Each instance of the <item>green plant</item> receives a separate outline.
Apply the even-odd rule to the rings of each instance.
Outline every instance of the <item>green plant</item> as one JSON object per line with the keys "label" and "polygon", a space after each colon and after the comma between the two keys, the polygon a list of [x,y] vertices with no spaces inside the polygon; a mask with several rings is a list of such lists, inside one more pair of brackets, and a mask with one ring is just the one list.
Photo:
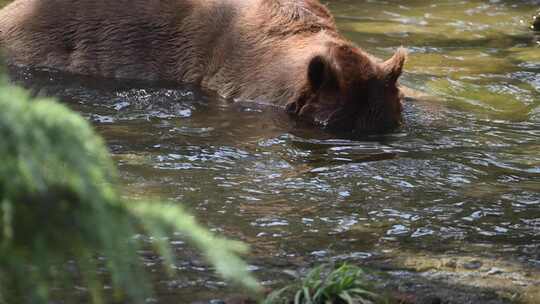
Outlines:
{"label": "green plant", "polygon": [[355,266],[344,264],[335,269],[329,265],[322,265],[312,269],[300,283],[288,286],[270,294],[262,304],[292,303],[297,304],[332,304],[337,303],[356,304],[387,303],[386,299],[373,291],[373,287],[368,283],[368,279],[364,270]]}
{"label": "green plant", "polygon": [[[95,134],[85,120],[65,107],[49,99],[32,100],[25,90],[10,86],[0,79],[0,303],[48,303],[55,288],[77,285],[87,287],[93,303],[104,303],[103,285],[105,281],[113,287],[115,299],[129,298],[133,302],[140,303],[151,294],[151,286],[147,281],[137,254],[141,244],[132,238],[137,233],[151,234],[158,240],[174,231],[180,231],[198,247],[221,275],[252,290],[258,290],[258,283],[248,272],[245,263],[236,255],[247,250],[243,244],[218,238],[199,225],[177,205],[154,202],[127,202],[118,194],[115,168],[101,138]],[[174,258],[168,242],[159,241],[154,244],[156,252],[163,256],[169,270]],[[100,275],[98,269],[106,267],[111,277]]]}

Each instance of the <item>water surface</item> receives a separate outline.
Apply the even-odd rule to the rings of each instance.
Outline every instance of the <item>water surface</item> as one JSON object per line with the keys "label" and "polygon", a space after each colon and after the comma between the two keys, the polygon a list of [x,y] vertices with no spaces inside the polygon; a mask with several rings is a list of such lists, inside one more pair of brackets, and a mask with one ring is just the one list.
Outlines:
{"label": "water surface", "polygon": [[[151,196],[186,206],[207,226],[218,232],[250,244],[253,250],[249,260],[254,272],[270,286],[289,276],[285,270],[296,271],[315,262],[335,261],[366,262],[398,255],[402,252],[463,254],[517,261],[527,267],[540,269],[540,37],[527,30],[527,22],[539,6],[538,1],[343,1],[328,3],[345,35],[373,54],[387,59],[398,46],[406,46],[410,53],[402,83],[428,95],[418,100],[409,100],[405,105],[405,127],[395,133],[376,137],[346,138],[297,124],[279,110],[247,103],[235,104],[193,87],[160,84],[113,82],[49,73],[18,71],[16,76],[36,93],[58,96],[89,119],[106,139],[119,167],[126,197],[134,199]],[[173,281],[157,276],[161,298],[181,299],[206,298],[220,293],[224,285],[204,264],[194,260],[192,251],[176,236],[170,236],[179,256],[178,266],[184,275]],[[147,261],[151,268],[157,261],[150,255]]]}

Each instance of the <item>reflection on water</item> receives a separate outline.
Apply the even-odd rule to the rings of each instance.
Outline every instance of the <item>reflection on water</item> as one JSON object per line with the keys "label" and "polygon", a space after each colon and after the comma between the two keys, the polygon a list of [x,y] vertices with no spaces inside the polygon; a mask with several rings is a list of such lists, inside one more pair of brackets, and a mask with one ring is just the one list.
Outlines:
{"label": "reflection on water", "polygon": [[[330,6],[345,34],[376,55],[387,58],[398,45],[408,46],[411,55],[402,81],[408,86],[426,92],[431,98],[408,102],[405,106],[405,128],[393,134],[358,139],[344,138],[297,124],[277,109],[246,103],[234,104],[192,87],[159,84],[101,81],[58,74],[18,70],[13,75],[36,93],[58,96],[89,119],[107,140],[119,166],[127,197],[157,196],[186,206],[212,229],[252,244],[252,269],[270,283],[288,276],[282,270],[295,270],[315,261],[362,261],[396,253],[396,248],[429,252],[466,253],[515,259],[540,269],[540,52],[534,34],[528,31],[525,21],[535,10],[535,1],[355,1],[331,1]],[[179,266],[187,275],[176,281],[160,281],[162,297],[181,294],[187,298],[220,288],[224,285],[176,238],[170,239],[178,250]]]}

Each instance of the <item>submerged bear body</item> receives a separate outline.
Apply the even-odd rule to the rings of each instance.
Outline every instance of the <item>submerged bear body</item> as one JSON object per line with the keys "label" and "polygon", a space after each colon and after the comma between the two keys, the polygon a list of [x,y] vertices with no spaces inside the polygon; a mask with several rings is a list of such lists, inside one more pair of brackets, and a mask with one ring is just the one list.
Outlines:
{"label": "submerged bear body", "polygon": [[290,113],[301,118],[332,129],[368,131],[385,131],[396,127],[401,123],[402,97],[397,84],[406,56],[401,49],[390,60],[383,62],[369,55],[339,35],[330,12],[316,0],[41,0],[17,0],[0,11],[0,48],[10,63],[36,67],[49,67],[80,74],[120,78],[163,80],[198,84],[227,98],[256,101],[281,105]]}

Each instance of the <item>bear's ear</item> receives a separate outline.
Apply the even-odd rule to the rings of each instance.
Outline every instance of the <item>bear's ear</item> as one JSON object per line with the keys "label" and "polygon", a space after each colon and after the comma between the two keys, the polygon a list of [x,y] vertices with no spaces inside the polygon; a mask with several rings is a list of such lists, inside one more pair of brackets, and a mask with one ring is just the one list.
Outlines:
{"label": "bear's ear", "polygon": [[400,47],[393,56],[393,57],[386,61],[382,64],[383,70],[385,74],[385,79],[387,82],[392,84],[397,82],[398,78],[401,76],[403,69],[404,64],[407,57],[407,53],[406,48]]}
{"label": "bear's ear", "polygon": [[314,56],[310,61],[308,68],[308,77],[309,83],[312,89],[316,91],[320,90],[323,86],[336,84],[337,82],[336,74],[330,63],[324,58],[321,56]]}

